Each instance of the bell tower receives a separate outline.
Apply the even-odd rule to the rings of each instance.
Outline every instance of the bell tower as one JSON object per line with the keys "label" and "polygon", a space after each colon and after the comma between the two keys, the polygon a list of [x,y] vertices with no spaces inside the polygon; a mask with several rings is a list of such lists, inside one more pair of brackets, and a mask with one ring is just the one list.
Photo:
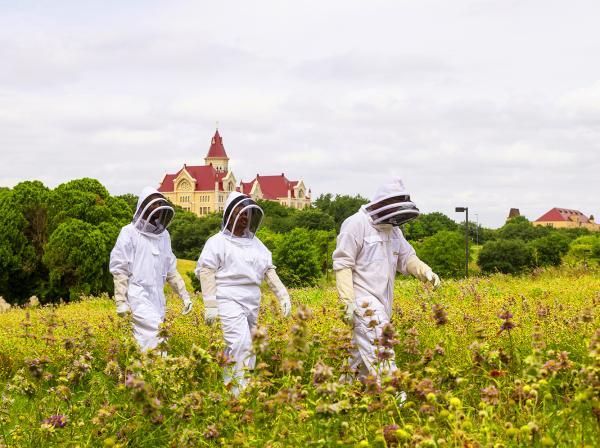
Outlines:
{"label": "bell tower", "polygon": [[222,142],[222,138],[219,133],[218,127],[211,141],[211,145],[207,154],[204,160],[206,165],[212,164],[216,171],[223,172],[228,172],[228,163],[229,159],[226,153]]}

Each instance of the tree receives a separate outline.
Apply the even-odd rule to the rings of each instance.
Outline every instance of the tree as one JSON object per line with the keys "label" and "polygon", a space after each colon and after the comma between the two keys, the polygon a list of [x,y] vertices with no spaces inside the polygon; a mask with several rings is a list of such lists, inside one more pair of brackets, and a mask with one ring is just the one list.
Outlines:
{"label": "tree", "polygon": [[95,294],[112,290],[112,277],[108,271],[109,255],[120,228],[110,223],[102,223],[97,226],[75,219],[70,219],[60,224],[52,234],[46,247],[43,259],[49,270],[49,286],[47,292],[47,297],[52,299],[63,298],[75,299],[82,295]]}
{"label": "tree", "polygon": [[212,213],[201,218],[192,213],[178,207],[173,222],[169,227],[169,233],[171,236],[171,246],[176,257],[188,260],[195,260],[199,257],[203,247],[207,240],[221,229],[221,222],[222,218],[219,213]]}
{"label": "tree", "polygon": [[565,259],[572,263],[582,263],[587,264],[591,262],[594,263],[600,263],[600,235],[585,235],[574,240],[570,243],[568,252]]}
{"label": "tree", "polygon": [[275,201],[261,200],[256,200],[257,204],[261,207],[265,215],[263,221],[262,225],[267,227],[276,232],[281,233],[287,232],[294,228],[294,215],[299,212],[297,210],[283,205]]}
{"label": "tree", "polygon": [[306,208],[294,214],[292,218],[293,227],[305,228],[311,230],[322,230],[327,231],[335,229],[335,223],[333,217],[326,213],[316,208]]}
{"label": "tree", "polygon": [[437,232],[444,231],[456,231],[458,226],[457,223],[442,213],[438,212],[427,214],[422,214],[414,220],[409,222],[402,227],[403,234],[409,241],[418,241],[436,234]]}
{"label": "tree", "polygon": [[[7,238],[4,248],[2,258],[6,257],[3,272],[7,277],[0,288],[6,296],[16,302],[21,302],[34,294],[38,294],[48,273],[42,262],[43,248],[47,241],[48,231],[47,201],[50,190],[38,181],[26,181],[18,184],[11,190],[7,190],[3,196],[5,200],[3,208],[11,208],[10,212],[6,210],[2,212],[3,237]],[[12,265],[9,271],[8,264]]]}
{"label": "tree", "polygon": [[178,207],[173,222],[168,230],[171,236],[172,247],[175,255],[179,258],[194,260],[198,258],[203,247],[209,237],[217,233],[220,229],[222,217],[219,213],[213,213],[203,217],[198,217],[193,213],[182,209]]}
{"label": "tree", "polygon": [[561,264],[562,257],[568,252],[569,246],[569,241],[567,236],[554,232],[544,237],[533,240],[530,244],[534,251],[534,255],[537,266],[557,266]]}
{"label": "tree", "polygon": [[414,244],[419,258],[429,265],[434,271],[443,277],[459,277],[464,275],[465,259],[465,249],[464,236],[455,231],[442,230],[433,235],[426,238],[420,243]]}
{"label": "tree", "polygon": [[11,191],[0,195],[0,295],[4,296],[10,303],[22,303],[31,291],[31,286],[29,282],[30,276],[34,273],[37,264],[35,250],[32,244],[27,240],[24,231],[28,223]]}
{"label": "tree", "polygon": [[313,242],[312,233],[305,229],[297,228],[286,234],[282,235],[280,243],[275,249],[273,256],[274,264],[277,266],[279,275],[285,285],[294,287],[315,285],[320,275],[318,251]]}
{"label": "tree", "polygon": [[60,185],[52,191],[49,200],[50,223],[49,230],[51,232],[64,222],[70,219],[77,219],[95,225],[105,222],[109,222],[121,226],[131,221],[132,214],[128,205],[123,199],[111,197],[105,187],[97,179],[83,178],[70,181]]}
{"label": "tree", "polygon": [[502,227],[496,232],[499,239],[509,240],[518,239],[527,242],[548,235],[552,230],[551,228],[540,226],[533,226],[524,216],[520,216],[511,219]]}
{"label": "tree", "polygon": [[314,203],[317,208],[333,217],[335,222],[336,230],[340,230],[341,225],[345,219],[358,211],[362,205],[368,204],[369,200],[359,195],[353,197],[348,195],[336,195],[333,200],[331,193],[319,196]]}
{"label": "tree", "polygon": [[478,260],[478,264],[483,273],[492,273],[499,272],[509,274],[518,274],[526,271],[534,267],[535,263],[533,249],[521,240],[500,240],[496,241],[491,241],[486,243],[481,250]]}
{"label": "tree", "polygon": [[138,196],[134,195],[130,193],[126,193],[126,194],[115,196],[115,198],[123,200],[129,207],[132,217],[133,215],[137,209]]}

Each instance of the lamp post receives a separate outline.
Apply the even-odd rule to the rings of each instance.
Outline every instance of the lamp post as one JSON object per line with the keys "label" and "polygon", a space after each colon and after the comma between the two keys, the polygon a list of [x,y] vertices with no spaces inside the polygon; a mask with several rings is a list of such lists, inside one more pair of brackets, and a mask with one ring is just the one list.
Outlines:
{"label": "lamp post", "polygon": [[468,233],[468,207],[456,207],[454,212],[465,212],[466,214],[465,227],[465,240],[466,254],[465,277],[468,277],[468,270],[469,254]]}
{"label": "lamp post", "polygon": [[479,245],[478,234],[479,221],[478,220],[478,214],[475,214],[476,218],[476,245]]}

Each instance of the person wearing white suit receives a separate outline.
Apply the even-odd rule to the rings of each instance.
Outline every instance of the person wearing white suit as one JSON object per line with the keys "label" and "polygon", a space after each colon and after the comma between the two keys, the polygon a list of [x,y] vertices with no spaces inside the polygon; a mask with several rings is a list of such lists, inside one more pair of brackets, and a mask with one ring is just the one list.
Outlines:
{"label": "person wearing white suit", "polygon": [[392,311],[394,285],[396,273],[410,274],[425,282],[430,282],[436,289],[440,283],[439,277],[424,263],[417,257],[413,248],[403,236],[400,225],[418,216],[419,212],[399,178],[394,178],[378,189],[371,202],[361,207],[359,211],[345,220],[341,227],[333,257],[333,265],[339,297],[344,307],[344,318],[353,328],[353,339],[354,347],[350,366],[361,379],[371,374],[378,378],[385,373],[390,373],[396,369],[394,352],[388,347],[378,347],[385,326],[390,323]]}
{"label": "person wearing white suit", "polygon": [[166,281],[183,301],[182,315],[191,312],[192,303],[182,278],[176,269],[176,258],[172,251],[170,238],[167,228],[174,216],[174,209],[162,194],[152,187],[146,187],[140,195],[132,222],[122,228],[115,245],[111,252],[109,268],[114,280],[114,296],[117,314],[121,317],[131,313],[134,336],[142,351],[154,349],[160,343],[159,328],[165,317],[166,300],[164,293],[164,286]]}
{"label": "person wearing white suit", "polygon": [[221,231],[208,239],[199,257],[195,272],[200,281],[205,308],[205,320],[209,325],[218,317],[221,321],[228,354],[234,362],[233,368],[225,370],[224,382],[231,387],[234,394],[238,395],[248,382],[246,371],[254,368],[256,358],[252,351],[252,331],[256,325],[261,299],[260,285],[264,279],[279,300],[282,314],[287,317],[291,311],[291,304],[289,294],[276,273],[271,253],[255,235],[262,220],[263,211],[250,197],[238,192],[231,192],[225,203]]}

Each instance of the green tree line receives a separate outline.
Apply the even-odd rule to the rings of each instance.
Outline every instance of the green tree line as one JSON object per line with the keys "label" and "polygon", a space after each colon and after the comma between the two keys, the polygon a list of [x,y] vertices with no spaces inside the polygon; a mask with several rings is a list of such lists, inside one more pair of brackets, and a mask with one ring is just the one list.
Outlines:
{"label": "green tree line", "polygon": [[[44,302],[73,299],[86,294],[112,293],[112,278],[108,271],[109,256],[121,227],[131,221],[137,200],[135,195],[111,196],[101,183],[94,179],[84,178],[64,183],[51,190],[38,181],[25,181],[12,188],[0,188],[0,294],[11,303],[21,304],[34,294]],[[258,235],[273,254],[273,260],[284,283],[290,286],[314,285],[331,273],[331,257],[342,222],[369,201],[361,196],[323,194],[317,198],[312,207],[300,210],[287,207],[273,201],[258,201],[266,214]],[[534,226],[522,216],[511,220],[499,229],[489,229],[470,222],[467,230],[470,243],[480,243],[476,265],[483,274],[498,272],[517,274],[542,266],[553,266],[565,263],[597,264],[600,260],[600,234],[581,229],[556,229]],[[464,275],[465,251],[465,226],[438,212],[422,215],[402,227],[403,233],[416,249],[418,256],[443,277],[458,277]],[[178,207],[175,218],[169,229],[175,255],[180,258],[193,260],[197,259],[207,239],[220,230],[221,215],[217,213],[199,217]]]}

